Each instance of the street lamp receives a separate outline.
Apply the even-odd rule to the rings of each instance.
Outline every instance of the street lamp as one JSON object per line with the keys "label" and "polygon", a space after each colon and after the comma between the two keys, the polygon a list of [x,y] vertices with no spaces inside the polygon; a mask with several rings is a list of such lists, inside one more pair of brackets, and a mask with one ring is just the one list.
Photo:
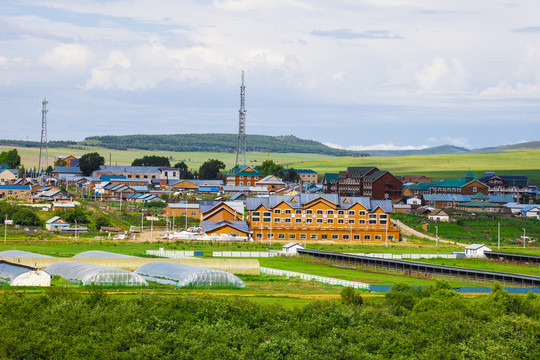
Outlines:
{"label": "street lamp", "polygon": [[439,240],[438,235],[438,226],[435,225],[436,231],[436,247],[438,247],[438,238]]}
{"label": "street lamp", "polygon": [[387,215],[385,230],[385,245],[387,249],[388,247],[388,224],[389,220]]}
{"label": "street lamp", "polygon": [[5,230],[5,237],[4,242],[6,245],[7,239],[7,229],[8,221],[7,217],[8,217],[6,213],[6,218],[4,222]]}
{"label": "street lamp", "polygon": [[75,241],[77,241],[77,220],[75,220]]}
{"label": "street lamp", "polygon": [[350,229],[350,236],[349,234],[350,245],[352,248],[352,225],[350,224],[348,224]]}

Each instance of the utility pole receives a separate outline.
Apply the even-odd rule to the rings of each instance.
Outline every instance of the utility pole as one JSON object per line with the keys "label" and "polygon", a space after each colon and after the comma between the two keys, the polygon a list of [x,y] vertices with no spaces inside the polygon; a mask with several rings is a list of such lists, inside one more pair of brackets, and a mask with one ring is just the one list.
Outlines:
{"label": "utility pole", "polygon": [[247,111],[245,108],[245,94],[244,75],[244,71],[242,71],[242,81],[240,89],[240,98],[239,121],[238,140],[237,149],[235,167],[239,166],[239,156],[243,153],[244,161],[244,167],[246,164],[246,150],[247,146],[246,144],[245,121],[245,116]]}
{"label": "utility pole", "polygon": [[8,217],[6,213],[6,218],[4,223],[5,227],[5,237],[4,242],[6,245],[7,239],[7,217]]}
{"label": "utility pole", "polygon": [[498,250],[500,250],[500,223],[498,223]]}
{"label": "utility pole", "polygon": [[436,230],[436,247],[438,247],[438,239],[439,241],[438,232],[438,226],[435,226]]}
{"label": "utility pole", "polygon": [[523,248],[525,248],[526,230],[525,227],[524,229],[523,227]]}

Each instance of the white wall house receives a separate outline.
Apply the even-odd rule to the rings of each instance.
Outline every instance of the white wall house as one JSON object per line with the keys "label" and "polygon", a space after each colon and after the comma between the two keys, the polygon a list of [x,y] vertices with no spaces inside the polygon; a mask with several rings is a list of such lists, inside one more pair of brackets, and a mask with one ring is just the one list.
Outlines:
{"label": "white wall house", "polygon": [[467,258],[481,258],[485,257],[484,252],[487,251],[492,251],[492,249],[483,244],[472,244],[466,247],[465,248],[465,254]]}

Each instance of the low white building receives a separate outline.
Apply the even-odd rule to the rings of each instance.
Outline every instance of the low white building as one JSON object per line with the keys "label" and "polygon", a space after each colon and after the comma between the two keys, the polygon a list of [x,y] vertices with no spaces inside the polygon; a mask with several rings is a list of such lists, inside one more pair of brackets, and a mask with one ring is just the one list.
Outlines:
{"label": "low white building", "polygon": [[431,220],[439,222],[448,222],[450,221],[450,217],[449,216],[444,210],[440,209],[433,211],[432,212],[428,214],[428,218]]}
{"label": "low white building", "polygon": [[285,253],[290,254],[297,254],[297,250],[300,249],[305,249],[305,247],[298,243],[292,242],[290,242],[282,247],[282,251]]}
{"label": "low white building", "polygon": [[12,286],[50,286],[51,280],[51,276],[45,271],[30,267],[0,260],[0,281],[6,282]]}
{"label": "low white building", "polygon": [[492,249],[483,244],[472,244],[466,247],[465,248],[465,256],[468,258],[483,258],[485,257],[484,252],[488,251],[492,251]]}

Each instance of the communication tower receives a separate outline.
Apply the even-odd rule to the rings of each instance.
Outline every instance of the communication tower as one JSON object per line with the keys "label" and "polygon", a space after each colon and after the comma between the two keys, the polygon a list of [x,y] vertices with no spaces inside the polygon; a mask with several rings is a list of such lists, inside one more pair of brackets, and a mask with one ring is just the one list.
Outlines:
{"label": "communication tower", "polygon": [[239,166],[239,156],[243,153],[244,163],[244,167],[246,164],[246,150],[247,146],[246,144],[245,121],[246,110],[245,107],[245,94],[244,75],[244,71],[242,71],[242,81],[240,89],[240,99],[239,120],[238,141],[235,167]]}
{"label": "communication tower", "polygon": [[42,126],[41,133],[40,154],[38,168],[38,173],[43,173],[48,166],[48,151],[47,128],[47,117],[46,115],[48,111],[47,107],[48,101],[46,98],[41,101],[42,105]]}

